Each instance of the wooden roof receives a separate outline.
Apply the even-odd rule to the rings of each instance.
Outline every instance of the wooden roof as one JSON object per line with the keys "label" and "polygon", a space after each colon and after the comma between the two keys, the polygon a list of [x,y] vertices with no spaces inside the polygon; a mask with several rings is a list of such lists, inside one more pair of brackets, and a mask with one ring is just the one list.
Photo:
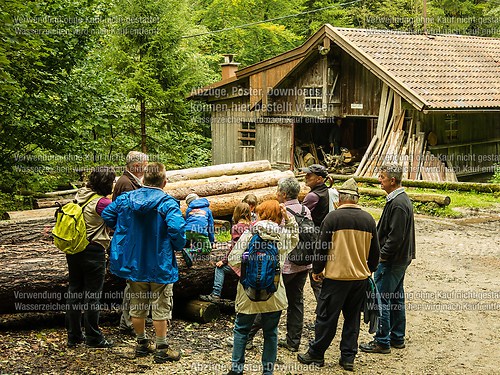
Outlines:
{"label": "wooden roof", "polygon": [[[249,77],[252,82],[252,76],[285,64],[291,68],[282,71],[276,84],[313,53],[318,53],[318,45],[322,44],[325,37],[331,40],[397,92],[417,109],[426,111],[439,110],[500,110],[500,39],[457,35],[422,35],[392,31],[345,28],[336,28],[326,24],[301,46],[277,56],[237,71],[235,81]],[[228,82],[215,83],[215,87],[221,87]],[[255,98],[251,102],[256,102],[260,98]]]}

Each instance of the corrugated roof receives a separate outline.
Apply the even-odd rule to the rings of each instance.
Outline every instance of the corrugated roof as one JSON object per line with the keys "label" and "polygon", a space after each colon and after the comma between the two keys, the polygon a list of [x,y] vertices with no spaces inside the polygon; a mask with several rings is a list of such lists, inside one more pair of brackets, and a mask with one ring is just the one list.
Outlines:
{"label": "corrugated roof", "polygon": [[381,30],[334,28],[328,25],[327,29],[332,32],[333,39],[382,79],[386,80],[388,84],[398,91],[411,102],[422,109],[447,109],[500,108],[500,39],[457,35],[437,35],[429,36]]}

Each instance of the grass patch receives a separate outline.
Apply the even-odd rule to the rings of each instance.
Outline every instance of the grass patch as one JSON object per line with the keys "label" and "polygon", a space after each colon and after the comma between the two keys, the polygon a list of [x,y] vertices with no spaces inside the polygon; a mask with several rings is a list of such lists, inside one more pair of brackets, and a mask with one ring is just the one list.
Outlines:
{"label": "grass patch", "polygon": [[[450,197],[451,201],[450,205],[442,207],[437,204],[432,202],[428,203],[414,202],[413,203],[415,213],[440,217],[457,218],[463,216],[463,211],[467,210],[471,211],[489,209],[497,209],[500,205],[500,193],[461,192],[448,190],[440,190],[417,188],[405,188],[409,192],[413,192],[445,195]],[[385,204],[385,197],[374,197],[363,195],[360,198],[360,205],[369,208],[383,208]],[[378,216],[376,212],[370,212],[373,216]]]}

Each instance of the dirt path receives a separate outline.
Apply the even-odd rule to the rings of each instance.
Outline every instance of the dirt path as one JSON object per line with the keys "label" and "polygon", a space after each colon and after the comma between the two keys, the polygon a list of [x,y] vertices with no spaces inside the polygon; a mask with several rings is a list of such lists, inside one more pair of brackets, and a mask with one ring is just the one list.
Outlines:
{"label": "dirt path", "polygon": [[[406,280],[407,306],[407,349],[394,350],[388,355],[358,354],[355,372],[361,374],[500,374],[498,359],[500,320],[500,216],[454,220],[433,219],[421,217],[417,218],[417,258],[408,270]],[[153,365],[151,358],[133,359],[133,340],[118,334],[114,324],[104,322],[103,329],[118,345],[111,350],[90,350],[83,347],[67,350],[65,346],[65,332],[63,327],[22,331],[0,331],[0,374],[118,374],[131,373],[166,374],[222,374],[227,373],[232,349],[225,344],[225,339],[231,335],[233,316],[223,316],[220,320],[203,326],[175,319],[168,340],[175,346],[183,349],[183,357],[178,364]],[[296,360],[296,355],[280,348],[275,374],[344,374],[337,362],[339,353],[338,348],[341,323],[338,334],[327,353],[325,368],[317,369],[300,365]],[[310,325],[314,319],[315,302],[310,287],[306,284],[306,325],[300,351],[307,350],[307,342],[314,336]],[[247,352],[247,365],[258,370],[246,373],[258,373],[261,350],[257,348]],[[360,342],[372,340],[365,325],[361,326]],[[284,336],[284,318],[280,324],[280,336]],[[259,333],[254,343],[263,344]]]}

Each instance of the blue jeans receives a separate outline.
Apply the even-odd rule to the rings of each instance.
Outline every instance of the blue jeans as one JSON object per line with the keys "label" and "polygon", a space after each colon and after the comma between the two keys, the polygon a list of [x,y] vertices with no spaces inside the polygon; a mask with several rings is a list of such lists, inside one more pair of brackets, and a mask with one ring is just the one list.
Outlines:
{"label": "blue jeans", "polygon": [[[263,375],[273,374],[274,366],[277,356],[278,334],[278,325],[281,314],[281,310],[275,312],[263,313],[261,314],[264,343],[262,357]],[[251,329],[257,314],[248,314],[238,313],[236,316],[234,330],[234,339],[232,357],[232,363],[231,367],[233,372],[242,373],[244,369],[245,357],[245,348],[250,330]]]}
{"label": "blue jeans", "polygon": [[214,282],[212,294],[220,297],[222,292],[223,285],[226,273],[230,273],[234,272],[231,268],[231,267],[226,264],[221,267],[216,267],[214,273]]}
{"label": "blue jeans", "polygon": [[374,279],[377,287],[380,294],[382,306],[382,315],[380,320],[378,329],[374,337],[375,341],[384,347],[389,348],[391,343],[396,344],[404,344],[406,324],[404,287],[403,287],[405,272],[408,265],[396,265],[384,262],[381,262],[378,267],[374,275]]}

